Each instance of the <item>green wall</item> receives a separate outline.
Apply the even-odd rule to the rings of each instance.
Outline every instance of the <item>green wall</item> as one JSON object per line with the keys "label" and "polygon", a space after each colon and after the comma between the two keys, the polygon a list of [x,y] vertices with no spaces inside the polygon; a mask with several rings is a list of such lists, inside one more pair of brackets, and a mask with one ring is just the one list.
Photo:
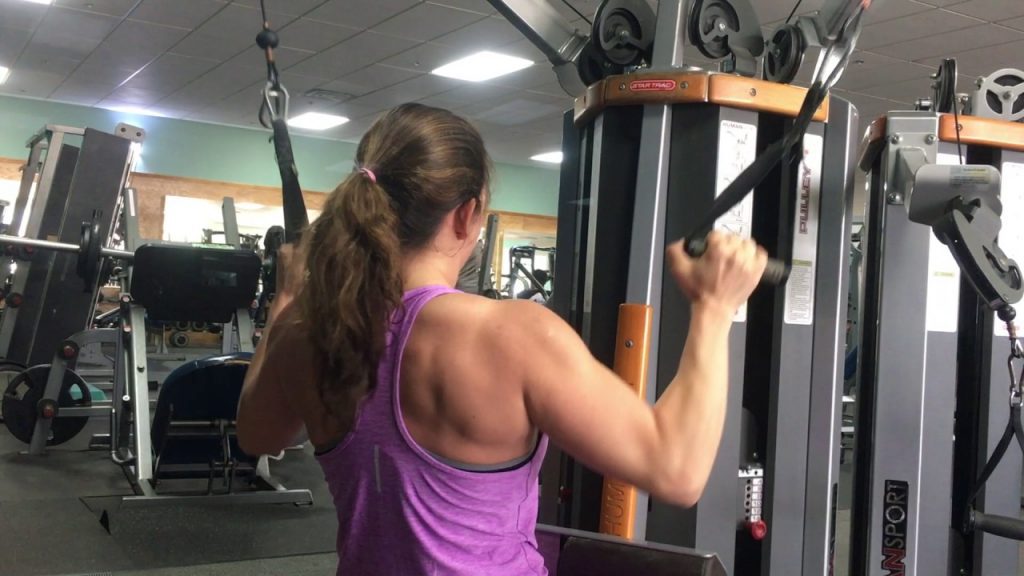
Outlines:
{"label": "green wall", "polygon": [[[144,128],[147,132],[141,162],[137,168],[141,172],[277,187],[280,182],[268,131],[258,130],[147,116],[38,100],[0,96],[0,157],[21,159],[27,156],[26,140],[45,124],[61,124],[110,131],[120,121]],[[498,163],[492,203],[493,209],[536,214],[557,215],[558,170]],[[351,169],[356,146],[352,143],[293,135],[293,147],[303,187],[310,190],[330,191]]]}

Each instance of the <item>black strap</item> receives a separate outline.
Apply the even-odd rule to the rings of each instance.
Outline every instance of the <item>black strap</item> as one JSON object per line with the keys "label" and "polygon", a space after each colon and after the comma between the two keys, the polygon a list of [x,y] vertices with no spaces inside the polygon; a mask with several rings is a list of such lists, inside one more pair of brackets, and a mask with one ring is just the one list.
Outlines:
{"label": "black strap", "polygon": [[274,147],[282,183],[285,238],[286,243],[292,243],[298,239],[302,231],[308,224],[308,217],[294,159],[291,142],[286,119],[278,117],[272,120]]}
{"label": "black strap", "polygon": [[1021,422],[1021,406],[1012,406],[1010,410],[1009,420],[1002,436],[975,484],[967,503],[969,508],[973,508],[973,503],[980,493],[988,479],[998,466],[1005,454],[1010,444],[1011,440],[1015,437],[1024,455],[1024,429]]}
{"label": "black strap", "polygon": [[261,10],[263,17],[263,26],[256,39],[257,45],[264,51],[267,68],[267,83],[263,91],[263,98],[259,114],[259,119],[262,125],[272,129],[272,139],[282,184],[282,203],[284,214],[285,242],[292,243],[298,240],[302,231],[308,224],[308,217],[300,184],[287,123],[288,93],[280,82],[279,75],[273,53],[279,42],[277,34],[271,29],[267,20],[265,7],[261,1]]}

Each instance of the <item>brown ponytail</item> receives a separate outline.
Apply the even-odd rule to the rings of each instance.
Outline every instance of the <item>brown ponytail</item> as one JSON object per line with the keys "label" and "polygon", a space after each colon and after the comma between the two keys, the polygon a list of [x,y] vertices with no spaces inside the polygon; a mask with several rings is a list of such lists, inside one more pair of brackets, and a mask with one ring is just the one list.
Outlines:
{"label": "brown ponytail", "polygon": [[330,195],[321,214],[304,236],[308,279],[299,298],[303,323],[307,326],[319,368],[319,392],[329,411],[352,392],[371,389],[376,385],[377,366],[385,348],[388,323],[394,311],[400,306],[403,292],[401,265],[403,254],[424,247],[433,238],[447,213],[470,200],[481,200],[490,178],[490,162],[478,132],[466,121],[448,111],[410,103],[390,111],[374,124],[359,143],[356,158],[357,168]]}

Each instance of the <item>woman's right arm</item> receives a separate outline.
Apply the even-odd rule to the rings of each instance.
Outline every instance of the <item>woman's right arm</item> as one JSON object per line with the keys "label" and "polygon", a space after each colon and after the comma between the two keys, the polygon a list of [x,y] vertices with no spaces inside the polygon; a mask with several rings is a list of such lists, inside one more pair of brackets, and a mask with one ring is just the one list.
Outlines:
{"label": "woman's right arm", "polygon": [[536,305],[508,306],[505,313],[517,315],[519,322],[508,321],[505,325],[532,325],[517,341],[514,354],[522,358],[524,395],[530,420],[562,448],[589,467],[611,477],[636,485],[658,498],[684,506],[694,505],[701,495],[715,459],[723,427],[728,386],[728,336],[735,310],[746,300],[760,278],[767,256],[751,242],[716,234],[709,237],[709,251],[699,260],[689,259],[678,245],[669,248],[668,268],[692,301],[689,331],[676,375],[653,407],[637,397],[619,377],[593,357],[575,332],[550,311]]}

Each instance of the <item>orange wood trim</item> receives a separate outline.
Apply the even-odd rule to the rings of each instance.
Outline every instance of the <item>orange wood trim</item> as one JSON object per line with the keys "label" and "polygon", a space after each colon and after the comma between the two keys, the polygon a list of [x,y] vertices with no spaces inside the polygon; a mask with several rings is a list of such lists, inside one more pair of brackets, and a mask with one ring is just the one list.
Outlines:
{"label": "orange wood trim", "polygon": [[858,156],[860,169],[864,171],[869,171],[876,158],[885,145],[885,137],[887,126],[887,116],[883,115],[873,120],[866,130],[860,145]]}
{"label": "orange wood trim", "polygon": [[[719,105],[764,112],[769,112],[794,118],[798,114],[807,91],[803,88],[733,75],[716,74],[711,76],[708,94],[708,101]],[[827,122],[829,100],[826,98],[814,115],[813,120],[819,122]]]}
{"label": "orange wood trim", "polygon": [[[1024,151],[1024,124],[999,120],[960,115],[960,140],[963,144],[983,146],[993,148]],[[939,121],[939,140],[945,142],[956,142],[957,138],[954,114],[941,114]]]}
{"label": "orange wood trim", "polygon": [[[617,335],[614,364],[614,370],[641,399],[645,399],[653,314],[653,306],[637,304],[622,304],[619,310]],[[604,481],[600,515],[600,532],[625,538],[633,538],[637,501],[637,488],[623,482],[605,477]]]}
{"label": "orange wood trim", "polygon": [[[608,107],[653,104],[699,103],[708,102],[724,106],[778,114],[793,117],[797,115],[807,91],[803,88],[732,75],[681,71],[677,72],[641,72],[625,75],[611,76],[589,87],[583,96],[577,98],[574,105],[574,119],[577,126],[584,124]],[[828,98],[815,113],[814,120],[818,122],[828,122]]]}
{"label": "orange wood trim", "polygon": [[709,74],[705,72],[640,72],[632,74],[611,76],[589,87],[584,95],[576,100],[574,108],[574,119],[577,126],[587,122],[607,107],[652,104],[685,103],[697,103],[707,101],[708,80]]}

